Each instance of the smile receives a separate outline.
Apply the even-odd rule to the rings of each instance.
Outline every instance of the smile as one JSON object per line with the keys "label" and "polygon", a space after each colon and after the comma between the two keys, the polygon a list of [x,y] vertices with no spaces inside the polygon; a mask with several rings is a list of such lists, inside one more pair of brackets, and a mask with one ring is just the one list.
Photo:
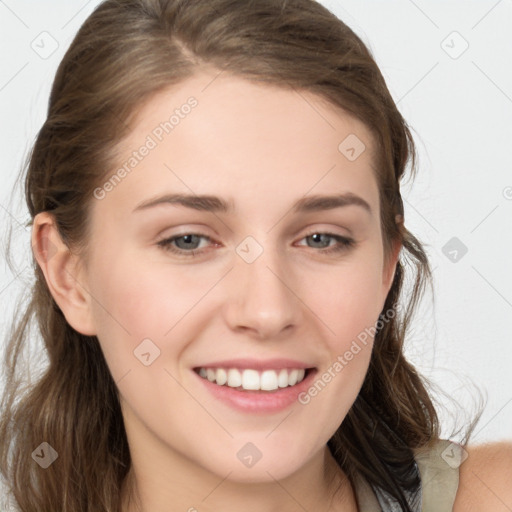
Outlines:
{"label": "smile", "polygon": [[226,386],[241,391],[272,391],[293,386],[303,381],[305,377],[311,369],[299,368],[301,369],[285,368],[276,370],[270,369],[260,371],[253,369],[221,368],[202,368],[194,369],[201,377],[211,382],[220,386]]}

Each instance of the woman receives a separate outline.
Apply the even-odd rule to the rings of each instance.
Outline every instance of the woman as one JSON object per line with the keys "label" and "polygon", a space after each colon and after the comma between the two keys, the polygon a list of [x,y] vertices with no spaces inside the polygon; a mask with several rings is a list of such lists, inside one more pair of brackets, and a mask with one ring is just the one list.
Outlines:
{"label": "woman", "polygon": [[[20,510],[104,511],[235,510],[421,511],[510,510],[511,447],[505,444],[476,448],[462,446],[440,438],[437,414],[423,380],[401,352],[407,325],[429,275],[428,261],[419,241],[405,227],[399,183],[415,153],[412,138],[371,55],[354,33],[331,13],[312,0],[238,2],[234,1],[106,0],[84,23],[59,67],[51,94],[48,117],[36,140],[26,179],[26,196],[31,217],[36,279],[30,306],[12,335],[7,362],[15,370],[32,314],[36,317],[50,360],[45,374],[20,398],[14,370],[5,393],[1,435],[2,470]],[[408,259],[417,268],[411,297],[400,297]],[[484,482],[498,499],[474,491],[477,481]]]}

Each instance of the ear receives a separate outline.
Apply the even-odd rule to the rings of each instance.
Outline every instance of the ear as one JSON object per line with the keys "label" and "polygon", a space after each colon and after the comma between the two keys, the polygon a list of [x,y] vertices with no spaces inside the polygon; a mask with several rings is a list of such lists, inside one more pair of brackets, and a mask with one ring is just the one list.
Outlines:
{"label": "ear", "polygon": [[85,275],[80,264],[79,256],[71,252],[68,246],[62,241],[55,222],[54,216],[48,212],[41,212],[34,218],[31,241],[34,256],[44,275],[49,291],[61,310],[69,324],[77,331],[85,335],[95,335],[91,304],[91,297],[85,288]]}
{"label": "ear", "polygon": [[391,250],[387,261],[384,261],[383,272],[383,285],[384,297],[387,297],[388,294],[393,282],[400,251],[402,247],[401,241],[397,237],[392,243]]}

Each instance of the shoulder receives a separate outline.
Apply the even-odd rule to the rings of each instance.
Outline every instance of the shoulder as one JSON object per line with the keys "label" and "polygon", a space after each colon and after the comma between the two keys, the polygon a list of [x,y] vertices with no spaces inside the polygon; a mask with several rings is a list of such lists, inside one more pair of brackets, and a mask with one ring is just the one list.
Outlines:
{"label": "shoulder", "polygon": [[459,484],[452,512],[510,512],[512,508],[512,441],[497,442],[464,447],[467,456],[459,468]]}

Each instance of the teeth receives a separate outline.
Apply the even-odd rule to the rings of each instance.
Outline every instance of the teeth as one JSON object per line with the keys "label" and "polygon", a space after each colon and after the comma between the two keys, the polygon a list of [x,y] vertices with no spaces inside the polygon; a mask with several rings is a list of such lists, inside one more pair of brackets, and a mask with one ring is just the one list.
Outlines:
{"label": "teeth", "polygon": [[248,390],[256,390],[260,389],[260,376],[256,370],[244,370],[242,373],[242,388]]}
{"label": "teeth", "polygon": [[278,378],[278,386],[281,388],[287,387],[288,385],[288,373],[286,369],[284,369],[280,371]]}
{"label": "teeth", "polygon": [[298,379],[298,370],[292,370],[289,375],[288,380],[289,378],[289,385],[291,386],[296,384]]}
{"label": "teeth", "polygon": [[239,371],[235,369],[229,369],[227,373],[228,380],[227,381],[227,385],[230,387],[238,387],[242,385],[242,377]]}
{"label": "teeth", "polygon": [[[278,377],[275,371],[267,370],[262,373],[260,380],[260,388],[263,390],[269,390],[267,391],[278,389]],[[285,372],[286,374],[286,370],[282,370]]]}
{"label": "teeth", "polygon": [[224,369],[219,369],[215,372],[216,374],[216,379],[215,379],[217,384],[222,385],[226,384],[227,380],[228,380],[227,373]]}
{"label": "teeth", "polygon": [[305,369],[295,369],[265,370],[262,372],[252,369],[246,369],[241,371],[233,368],[229,369],[200,368],[199,375],[204,378],[219,385],[226,385],[233,388],[241,388],[245,390],[259,390],[272,391],[278,389],[296,385],[304,379],[305,375]]}

